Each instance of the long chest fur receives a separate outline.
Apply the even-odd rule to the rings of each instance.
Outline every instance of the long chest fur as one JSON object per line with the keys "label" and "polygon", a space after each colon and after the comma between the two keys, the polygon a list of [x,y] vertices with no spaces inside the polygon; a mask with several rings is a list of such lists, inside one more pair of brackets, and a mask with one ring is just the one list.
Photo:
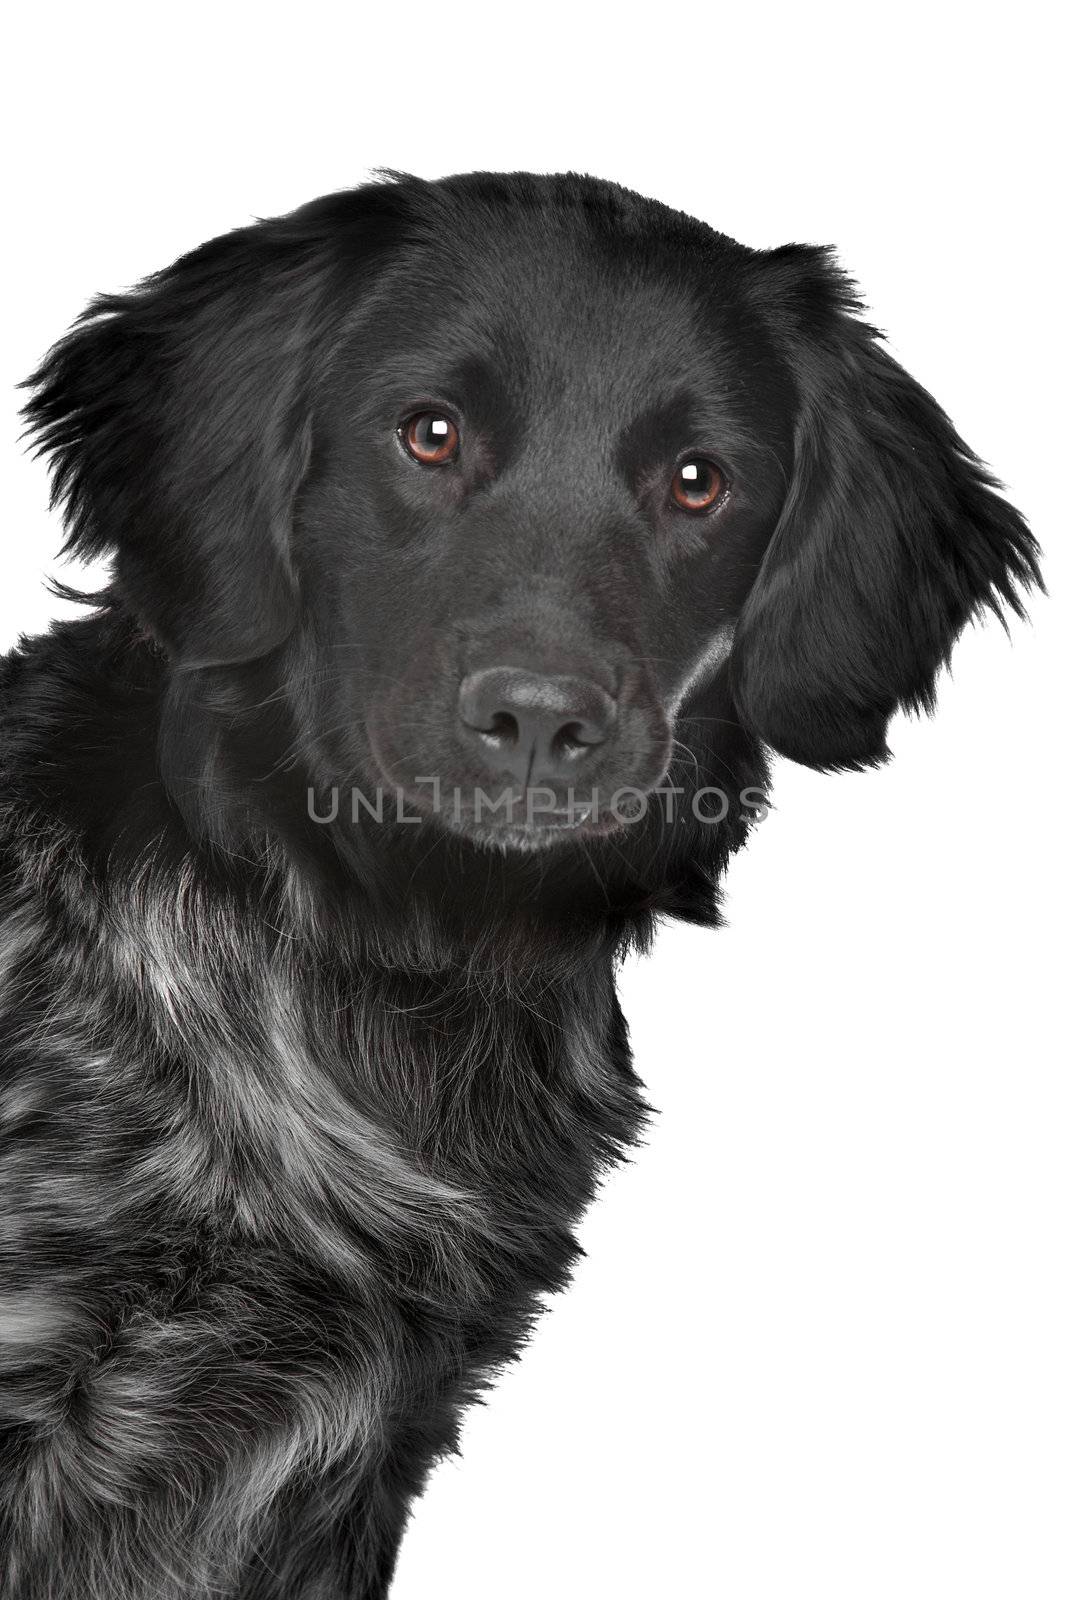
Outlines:
{"label": "long chest fur", "polygon": [[430,1451],[449,1441],[457,1408],[523,1340],[542,1292],[562,1286],[576,1253],[572,1230],[602,1171],[635,1136],[642,1115],[606,963],[559,980],[474,967],[392,965],[297,935],[280,902],[254,921],[237,916],[189,874],[145,875],[90,906],[72,877],[63,896],[12,893],[3,920],[7,1002],[0,1083],[0,1384],[7,1421],[48,1439],[47,1482],[69,1494],[103,1482],[120,1501],[161,1480],[201,1496],[212,1474],[241,1472],[247,1521],[296,1471],[353,1457],[380,1461],[417,1418]]}

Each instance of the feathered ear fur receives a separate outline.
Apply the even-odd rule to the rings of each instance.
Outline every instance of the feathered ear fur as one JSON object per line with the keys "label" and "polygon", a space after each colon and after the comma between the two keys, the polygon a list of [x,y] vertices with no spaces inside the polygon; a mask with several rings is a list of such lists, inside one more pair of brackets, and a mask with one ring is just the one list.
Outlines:
{"label": "feathered ear fur", "polygon": [[964,625],[983,606],[1002,617],[1005,606],[1021,614],[1020,591],[1040,582],[1037,547],[1021,515],[995,492],[997,485],[929,394],[886,353],[875,330],[856,318],[860,303],[826,250],[792,246],[765,254],[757,264],[758,292],[766,315],[791,353],[799,399],[793,480],[784,510],[737,628],[731,670],[736,697],[743,716],[764,741],[792,759],[817,768],[855,768],[885,760],[887,721],[898,707],[931,709],[936,676]]}
{"label": "feathered ear fur", "polygon": [[116,585],[124,600],[181,667],[194,667],[253,659],[281,642],[295,621],[296,593],[288,546],[293,506],[309,450],[309,386],[340,318],[353,306],[370,267],[383,253],[399,211],[399,187],[381,184],[318,201],[289,216],[236,231],[202,246],[131,293],[97,299],[27,383],[35,394],[25,411],[39,450],[52,456],[54,502],[64,505],[68,530],[65,551],[87,556],[114,552]]}

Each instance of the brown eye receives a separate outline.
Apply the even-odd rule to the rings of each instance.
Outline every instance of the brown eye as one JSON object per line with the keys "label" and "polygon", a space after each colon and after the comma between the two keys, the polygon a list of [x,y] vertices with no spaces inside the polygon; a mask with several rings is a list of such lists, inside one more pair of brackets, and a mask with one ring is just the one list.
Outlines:
{"label": "brown eye", "polygon": [[458,429],[451,419],[437,412],[425,411],[412,416],[398,431],[404,447],[412,458],[423,465],[434,466],[452,461],[458,453],[459,437]]}
{"label": "brown eye", "polygon": [[674,503],[682,509],[691,512],[705,512],[713,508],[723,496],[726,486],[725,478],[720,468],[713,462],[705,458],[693,457],[683,462],[676,471],[671,482],[671,495]]}

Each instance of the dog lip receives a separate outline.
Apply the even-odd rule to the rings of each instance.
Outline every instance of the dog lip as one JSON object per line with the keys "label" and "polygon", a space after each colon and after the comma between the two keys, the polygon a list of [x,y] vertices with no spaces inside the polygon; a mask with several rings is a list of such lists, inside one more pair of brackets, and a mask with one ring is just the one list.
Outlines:
{"label": "dog lip", "polygon": [[498,821],[490,817],[485,817],[468,809],[460,809],[456,820],[461,828],[468,824],[480,829],[498,829],[502,831],[521,830],[533,833],[568,831],[585,826],[594,812],[593,803],[581,807],[551,808],[538,808],[535,817],[525,820],[512,820]]}
{"label": "dog lip", "polygon": [[[532,850],[570,841],[595,840],[615,831],[623,824],[613,816],[599,816],[590,822],[592,807],[575,817],[563,812],[543,812],[534,822],[475,820],[469,816],[443,816],[441,820],[448,832],[477,844],[490,846],[502,850]],[[566,822],[550,819],[567,816]]]}

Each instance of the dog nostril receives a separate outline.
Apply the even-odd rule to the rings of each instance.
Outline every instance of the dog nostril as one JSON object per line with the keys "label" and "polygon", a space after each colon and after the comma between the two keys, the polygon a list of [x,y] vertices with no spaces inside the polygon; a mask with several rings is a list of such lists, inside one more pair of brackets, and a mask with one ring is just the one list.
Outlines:
{"label": "dog nostril", "polygon": [[571,721],[560,728],[551,741],[551,753],[558,758],[574,760],[587,750],[603,742],[603,734],[586,722]]}
{"label": "dog nostril", "polygon": [[513,745],[518,743],[520,735],[519,725],[515,717],[508,712],[496,712],[492,716],[489,726],[474,728],[482,737],[499,745]]}

